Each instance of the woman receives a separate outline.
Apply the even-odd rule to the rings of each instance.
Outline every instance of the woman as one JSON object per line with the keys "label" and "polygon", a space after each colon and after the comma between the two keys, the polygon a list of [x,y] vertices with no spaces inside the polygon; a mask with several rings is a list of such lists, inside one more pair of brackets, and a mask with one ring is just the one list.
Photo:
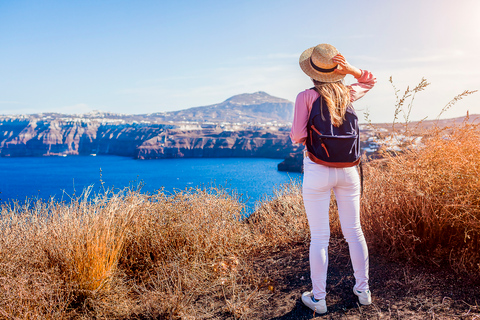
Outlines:
{"label": "woman", "polygon": [[[316,163],[306,156],[304,160],[303,198],[311,234],[310,251],[309,256],[313,291],[302,294],[302,301],[308,307],[318,313],[327,313],[327,308],[325,300],[326,292],[326,281],[328,261],[328,246],[330,234],[329,223],[329,209],[331,190],[333,189],[336,198],[342,230],[348,244],[356,282],[353,291],[358,297],[360,304],[365,305],[371,304],[371,296],[368,283],[368,270],[369,266],[368,251],[360,223],[360,196],[361,190],[359,174],[355,166],[337,167],[330,167],[327,163],[321,164]],[[307,127],[312,106],[317,99],[322,99],[322,107],[326,104],[330,118],[325,120],[336,127],[341,126],[344,122],[347,109],[354,114],[351,102],[357,100],[373,87],[376,81],[370,72],[359,69],[349,64],[336,48],[328,44],[321,44],[304,51],[300,58],[301,69],[311,78],[314,84],[314,88],[306,90],[298,94],[295,105],[295,112],[290,136],[293,142],[306,144],[308,136]],[[353,75],[358,82],[348,87],[343,84],[343,78],[347,75]]]}

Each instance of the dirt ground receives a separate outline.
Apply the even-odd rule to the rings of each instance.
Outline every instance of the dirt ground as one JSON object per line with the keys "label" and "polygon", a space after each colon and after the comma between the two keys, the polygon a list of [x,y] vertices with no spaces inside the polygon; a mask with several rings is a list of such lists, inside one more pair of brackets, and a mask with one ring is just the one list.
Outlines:
{"label": "dirt ground", "polygon": [[480,319],[480,281],[436,266],[417,266],[403,262],[393,262],[374,254],[370,254],[370,284],[373,302],[371,306],[359,306],[357,298],[352,292],[354,282],[352,266],[349,257],[347,245],[344,240],[332,240],[329,251],[329,264],[327,284],[327,302],[328,312],[323,315],[316,315],[302,304],[300,298],[302,293],[311,289],[308,260],[308,246],[301,244],[294,248],[277,252],[267,258],[258,257],[255,262],[260,270],[270,278],[275,289],[265,308],[256,312],[256,319],[289,320],[316,319]]}

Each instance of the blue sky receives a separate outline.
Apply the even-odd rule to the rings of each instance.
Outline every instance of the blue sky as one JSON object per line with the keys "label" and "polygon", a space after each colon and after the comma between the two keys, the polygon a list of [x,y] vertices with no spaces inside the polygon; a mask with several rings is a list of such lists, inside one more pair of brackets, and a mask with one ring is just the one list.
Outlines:
{"label": "blue sky", "polygon": [[[81,113],[96,110],[124,113],[145,113],[175,110],[218,103],[236,94],[261,91],[293,101],[300,91],[311,86],[311,82],[298,67],[298,58],[303,50],[320,43],[332,43],[354,66],[372,71],[379,82],[371,92],[354,105],[361,112],[368,109],[373,122],[393,121],[395,95],[388,80],[391,75],[397,87],[403,91],[408,85],[414,86],[424,77],[432,84],[415,98],[412,119],[430,118],[434,119],[452,98],[463,91],[480,89],[480,1],[472,0],[334,1],[285,0],[223,1],[98,1],[81,0],[48,1],[0,0],[0,114],[52,112]],[[480,92],[459,102],[443,116],[448,118],[465,115],[466,111],[480,114]]]}

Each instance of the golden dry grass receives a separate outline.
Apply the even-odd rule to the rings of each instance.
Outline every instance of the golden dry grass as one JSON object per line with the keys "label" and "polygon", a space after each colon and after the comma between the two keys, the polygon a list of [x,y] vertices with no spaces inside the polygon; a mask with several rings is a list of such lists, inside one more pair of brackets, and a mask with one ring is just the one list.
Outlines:
{"label": "golden dry grass", "polygon": [[[258,297],[271,295],[271,289],[264,277],[253,269],[250,258],[270,247],[280,247],[307,238],[306,225],[301,213],[297,187],[285,186],[294,192],[279,191],[278,198],[259,209],[257,215],[266,223],[252,224],[241,220],[245,205],[221,190],[190,189],[169,196],[161,192],[151,195],[127,190],[117,193],[106,192],[88,201],[88,192],[69,203],[47,202],[33,202],[23,205],[2,206],[0,226],[3,234],[0,243],[0,317],[8,319],[167,318],[208,318],[220,313],[238,318],[248,318],[263,300]],[[266,208],[274,203],[280,203],[291,209],[279,220],[278,212]],[[273,222],[292,232],[277,237],[268,230]],[[298,219],[298,231],[290,225],[293,212]]]}
{"label": "golden dry grass", "polygon": [[386,154],[384,159],[370,162],[365,166],[366,178],[363,206],[363,219],[364,231],[373,247],[393,255],[417,261],[432,262],[438,265],[447,262],[456,270],[462,271],[467,270],[478,273],[480,269],[480,136],[478,126],[466,123],[458,127],[440,129],[435,128],[426,133],[423,147],[408,150],[400,155]]}

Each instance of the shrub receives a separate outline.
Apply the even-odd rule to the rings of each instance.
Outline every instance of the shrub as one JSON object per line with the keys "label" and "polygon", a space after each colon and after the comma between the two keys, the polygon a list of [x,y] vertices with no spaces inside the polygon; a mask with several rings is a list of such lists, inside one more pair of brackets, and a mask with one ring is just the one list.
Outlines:
{"label": "shrub", "polygon": [[266,300],[262,297],[270,295],[272,288],[264,285],[265,277],[255,267],[252,257],[268,253],[268,248],[279,248],[304,239],[307,235],[298,187],[292,184],[277,192],[277,198],[263,204],[256,214],[261,224],[247,223],[243,220],[244,204],[220,189],[190,189],[170,195],[160,192],[150,195],[127,189],[118,193],[106,192],[89,198],[89,191],[68,203],[40,201],[1,207],[0,227],[3,235],[0,241],[0,317],[27,319],[110,318],[187,318],[193,313],[198,317],[210,317],[215,314],[230,314],[235,317],[249,318]]}
{"label": "shrub", "polygon": [[397,256],[418,261],[429,261],[438,264],[448,261],[454,269],[461,270],[480,271],[480,180],[478,179],[480,171],[480,137],[478,126],[466,123],[458,127],[440,129],[435,128],[426,133],[423,147],[408,150],[400,155],[386,155],[384,159],[370,162],[365,166],[365,191],[362,205],[364,230],[371,246]]}

